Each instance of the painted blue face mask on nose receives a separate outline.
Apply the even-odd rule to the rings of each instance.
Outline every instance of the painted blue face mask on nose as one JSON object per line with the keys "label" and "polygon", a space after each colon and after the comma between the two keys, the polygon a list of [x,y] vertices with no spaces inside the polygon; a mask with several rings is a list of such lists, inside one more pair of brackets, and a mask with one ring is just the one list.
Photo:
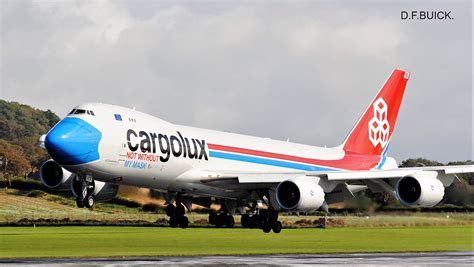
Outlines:
{"label": "painted blue face mask on nose", "polygon": [[79,118],[69,117],[62,120],[49,131],[45,139],[45,146],[50,156],[58,163],[64,165],[75,165],[82,164],[97,160],[100,158],[98,148],[102,136],[101,132],[90,124]]}

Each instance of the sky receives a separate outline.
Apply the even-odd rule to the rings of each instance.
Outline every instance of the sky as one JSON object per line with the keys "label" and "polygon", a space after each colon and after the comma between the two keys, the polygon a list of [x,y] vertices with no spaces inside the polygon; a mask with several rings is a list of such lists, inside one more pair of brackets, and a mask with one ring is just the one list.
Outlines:
{"label": "sky", "polygon": [[[320,146],[335,146],[340,144],[393,69],[401,68],[411,72],[395,131],[391,141],[389,155],[401,161],[408,158],[423,157],[444,162],[473,159],[472,28],[472,1],[198,1],[48,1],[0,0],[0,99],[23,103],[42,109],[50,109],[62,117],[75,106],[84,102],[102,102],[132,107],[174,123],[239,133]],[[401,20],[401,11],[450,11],[452,20]]]}

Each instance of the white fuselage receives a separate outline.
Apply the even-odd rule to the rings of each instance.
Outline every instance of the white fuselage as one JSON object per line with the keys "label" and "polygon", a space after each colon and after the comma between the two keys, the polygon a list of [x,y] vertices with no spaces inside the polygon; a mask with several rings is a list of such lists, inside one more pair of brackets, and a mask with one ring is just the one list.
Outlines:
{"label": "white fuselage", "polygon": [[378,157],[363,161],[357,161],[360,156],[350,157],[340,148],[323,148],[269,139],[171,124],[165,121],[135,110],[107,104],[88,103],[76,107],[76,109],[92,110],[95,115],[83,114],[71,114],[67,117],[80,118],[100,131],[102,135],[99,145],[99,159],[85,164],[65,166],[68,170],[92,175],[97,180],[157,189],[162,191],[191,192],[197,195],[210,195],[230,197],[244,197],[248,193],[244,190],[223,190],[200,183],[208,170],[215,170],[259,172],[279,171],[283,172],[298,171],[333,171],[349,169],[397,168],[394,159]]}

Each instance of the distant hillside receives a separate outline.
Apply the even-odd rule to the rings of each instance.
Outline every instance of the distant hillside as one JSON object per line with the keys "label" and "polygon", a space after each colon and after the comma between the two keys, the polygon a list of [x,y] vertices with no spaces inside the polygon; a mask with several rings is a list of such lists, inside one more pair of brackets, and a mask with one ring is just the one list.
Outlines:
{"label": "distant hillside", "polygon": [[14,141],[28,137],[38,137],[45,133],[61,119],[58,116],[50,110],[44,111],[22,104],[15,102],[8,102],[4,100],[0,100],[0,138],[9,141]]}
{"label": "distant hillside", "polygon": [[57,115],[50,110],[44,111],[22,104],[15,102],[9,102],[4,100],[0,100],[0,166],[3,173],[14,175],[22,175],[36,171],[43,162],[48,159],[47,153],[38,147],[38,140],[41,135],[47,133],[51,127],[55,125],[60,119]]}

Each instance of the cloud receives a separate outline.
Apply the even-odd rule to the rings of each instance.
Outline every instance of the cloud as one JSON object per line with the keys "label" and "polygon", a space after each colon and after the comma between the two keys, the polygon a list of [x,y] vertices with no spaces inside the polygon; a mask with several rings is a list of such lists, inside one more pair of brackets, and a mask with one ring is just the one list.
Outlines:
{"label": "cloud", "polygon": [[104,102],[133,107],[175,123],[295,141],[315,145],[337,145],[345,136],[392,69],[396,67],[406,68],[413,72],[390,150],[395,157],[423,156],[444,161],[471,158],[472,134],[471,125],[471,64],[466,55],[471,53],[471,36],[464,28],[470,24],[470,11],[465,8],[469,3],[437,3],[431,6],[452,9],[456,19],[448,22],[409,22],[400,20],[400,11],[411,8],[408,4],[370,4],[378,8],[368,9],[352,3],[335,2],[261,4],[243,3],[195,3],[151,1],[3,1],[2,6],[1,31],[2,37],[1,60],[2,64],[1,97],[53,110],[62,115],[81,102]]}

